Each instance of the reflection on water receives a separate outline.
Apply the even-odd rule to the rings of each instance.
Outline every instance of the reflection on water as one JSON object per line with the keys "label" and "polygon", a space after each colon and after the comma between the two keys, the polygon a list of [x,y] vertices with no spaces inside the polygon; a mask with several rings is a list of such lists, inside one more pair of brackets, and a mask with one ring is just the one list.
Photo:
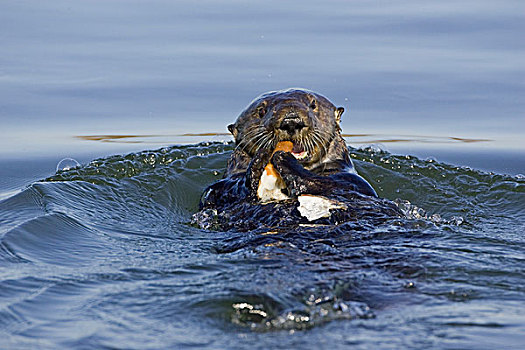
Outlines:
{"label": "reflection on water", "polygon": [[[227,133],[215,133],[211,132],[209,133],[194,133],[174,134],[152,135],[82,135],[74,136],[76,139],[92,141],[108,142],[123,143],[167,143],[165,142],[174,143],[178,143],[175,140],[186,137],[204,137],[202,138],[211,137],[227,137],[231,135]],[[174,141],[165,141],[171,138]]]}
{"label": "reflection on water", "polygon": [[[414,135],[394,135],[372,134],[341,134],[349,143],[356,144],[396,143],[408,142],[445,144],[450,143],[466,143],[489,142],[493,140],[487,139],[477,139],[453,137],[428,136]],[[123,143],[148,143],[152,144],[159,143],[165,143],[168,139],[172,138],[171,143],[178,143],[185,137],[201,137],[205,138],[214,137],[223,137],[226,139],[231,135],[228,133],[218,133],[209,132],[205,133],[166,134],[162,135],[79,135],[74,137],[81,140],[93,141]]]}

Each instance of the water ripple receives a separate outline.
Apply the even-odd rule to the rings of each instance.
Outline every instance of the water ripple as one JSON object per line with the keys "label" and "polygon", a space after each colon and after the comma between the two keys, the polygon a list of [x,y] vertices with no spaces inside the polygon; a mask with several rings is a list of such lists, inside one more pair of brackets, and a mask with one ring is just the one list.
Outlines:
{"label": "water ripple", "polygon": [[235,333],[255,341],[269,332],[285,345],[291,340],[283,336],[301,330],[314,337],[317,329],[338,329],[337,334],[349,334],[348,343],[359,343],[359,337],[409,331],[427,341],[412,340],[418,345],[436,345],[437,329],[447,336],[456,336],[460,329],[521,330],[525,324],[512,312],[525,297],[525,265],[523,229],[525,225],[524,178],[481,172],[408,156],[398,156],[372,148],[350,149],[359,172],[372,181],[381,196],[396,201],[407,217],[384,217],[380,220],[357,220],[340,224],[299,226],[291,230],[267,227],[247,232],[232,230],[225,232],[207,231],[189,225],[203,189],[221,176],[233,146],[228,143],[211,143],[160,149],[98,159],[74,169],[61,171],[0,202],[0,332],[7,335],[6,346],[83,347],[137,347],[222,346]]}

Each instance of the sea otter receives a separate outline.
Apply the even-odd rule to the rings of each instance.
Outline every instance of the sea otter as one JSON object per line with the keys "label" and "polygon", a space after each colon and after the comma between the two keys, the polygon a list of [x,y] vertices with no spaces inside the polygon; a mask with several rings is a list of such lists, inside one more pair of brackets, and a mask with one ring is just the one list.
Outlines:
{"label": "sea otter", "polygon": [[[330,218],[332,213],[354,213],[346,202],[380,202],[375,191],[366,180],[356,173],[348,149],[341,135],[340,123],[344,108],[335,106],[326,98],[317,93],[305,89],[293,88],[285,90],[268,92],[256,98],[228,128],[234,138],[236,146],[229,160],[223,179],[211,185],[205,190],[200,203],[201,214],[213,210],[214,215],[218,215],[219,227],[252,227],[245,222],[263,225],[281,225],[285,220],[287,224],[303,222],[317,222],[322,218]],[[334,215],[331,222],[341,220],[341,215]],[[244,217],[242,225],[236,222],[238,217]],[[309,215],[313,211],[320,210],[321,214]]]}

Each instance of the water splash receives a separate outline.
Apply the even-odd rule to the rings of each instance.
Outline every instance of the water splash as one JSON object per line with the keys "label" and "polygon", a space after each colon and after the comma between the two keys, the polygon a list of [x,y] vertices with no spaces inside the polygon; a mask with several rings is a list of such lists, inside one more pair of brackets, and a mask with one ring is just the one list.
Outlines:
{"label": "water splash", "polygon": [[403,200],[399,198],[393,201],[399,208],[403,212],[407,219],[418,220],[428,220],[437,224],[450,224],[458,226],[464,223],[465,220],[460,216],[454,216],[448,220],[443,219],[440,214],[429,214],[423,209],[411,203],[407,200]]}
{"label": "water splash", "polygon": [[81,166],[79,162],[72,158],[64,158],[57,164],[56,171],[59,172],[67,171],[72,169],[79,168]]}

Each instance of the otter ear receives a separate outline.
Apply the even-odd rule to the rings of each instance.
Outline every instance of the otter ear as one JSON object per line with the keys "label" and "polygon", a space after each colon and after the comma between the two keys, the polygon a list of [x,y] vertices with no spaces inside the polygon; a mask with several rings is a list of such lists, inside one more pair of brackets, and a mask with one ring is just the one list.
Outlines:
{"label": "otter ear", "polygon": [[237,136],[238,132],[236,126],[235,128],[235,124],[229,124],[231,125],[227,125],[229,126],[227,127],[230,132],[233,136],[235,139]]}
{"label": "otter ear", "polygon": [[344,108],[343,107],[339,107],[337,108],[336,108],[335,112],[335,116],[337,123],[340,123],[342,114],[343,114],[344,110]]}

